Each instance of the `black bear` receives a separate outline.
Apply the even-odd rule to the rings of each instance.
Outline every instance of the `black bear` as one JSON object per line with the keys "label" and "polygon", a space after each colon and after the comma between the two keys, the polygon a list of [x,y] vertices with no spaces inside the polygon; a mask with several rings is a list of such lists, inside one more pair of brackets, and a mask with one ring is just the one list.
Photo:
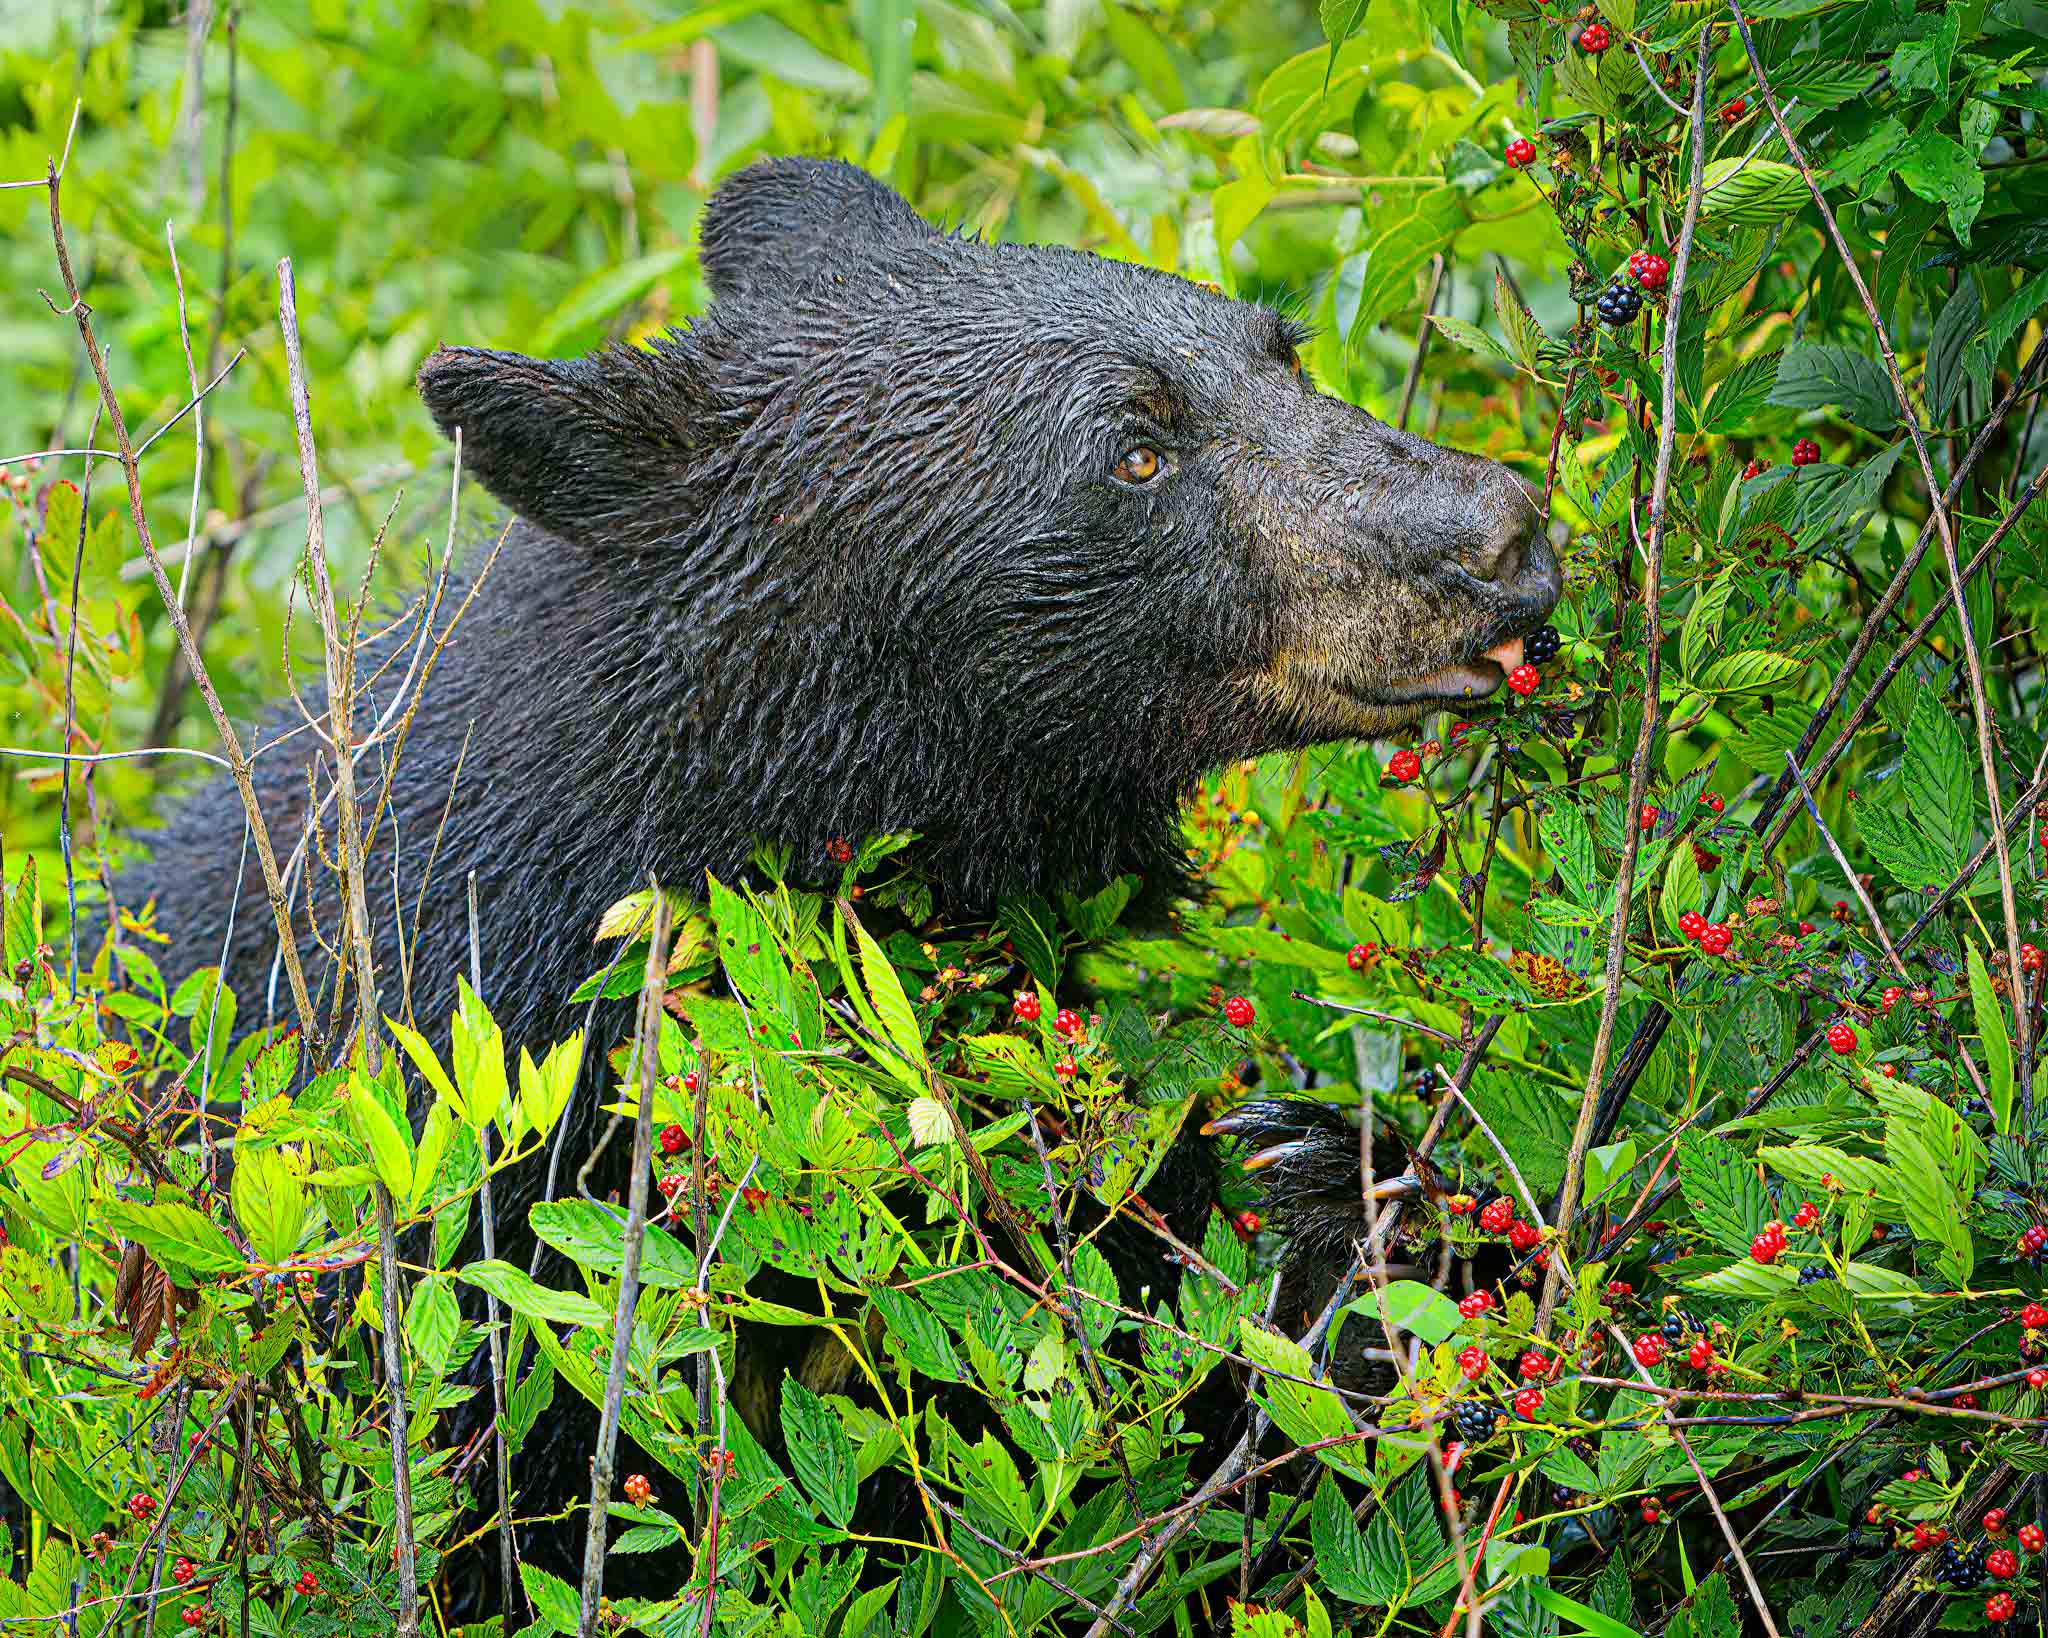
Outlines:
{"label": "black bear", "polygon": [[[889,189],[844,163],[777,159],[739,173],[709,202],[701,236],[711,309],[660,340],[567,362],[444,346],[418,377],[435,422],[461,437],[463,467],[515,515],[497,562],[439,666],[394,773],[370,863],[373,904],[404,906],[405,926],[377,917],[384,1006],[438,1027],[470,962],[465,878],[477,875],[484,989],[510,1039],[543,1042],[580,1027],[590,919],[653,873],[670,885],[743,876],[756,838],[821,874],[834,839],[908,830],[943,898],[973,908],[1019,888],[1089,890],[1126,871],[1169,893],[1184,864],[1177,803],[1206,769],[1262,751],[1379,734],[1496,688],[1560,593],[1560,570],[1524,484],[1499,463],[1433,446],[1317,390],[1296,356],[1302,332],[1278,313],[1166,274],[1066,249],[990,244],[935,230]],[[219,780],[170,817],[142,879],[189,964],[218,955],[243,853],[237,793]],[[246,1023],[263,1010],[276,938],[251,864],[225,963]],[[289,844],[308,820],[304,756],[275,748],[255,764],[268,822]],[[499,1187],[507,1256],[523,1263],[537,1173]],[[297,908],[309,972],[333,913],[316,894]],[[580,1156],[602,1119],[595,1096],[578,1096],[566,1152]]]}

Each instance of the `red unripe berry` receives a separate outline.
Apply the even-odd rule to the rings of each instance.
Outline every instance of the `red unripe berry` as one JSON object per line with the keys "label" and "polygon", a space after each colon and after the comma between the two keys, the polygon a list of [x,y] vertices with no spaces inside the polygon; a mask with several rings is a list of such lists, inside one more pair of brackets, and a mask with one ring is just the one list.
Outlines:
{"label": "red unripe berry", "polygon": [[2045,957],[2040,948],[2029,943],[2020,945],[2020,962],[2023,970],[2037,973],[2043,970]]}
{"label": "red unripe berry", "polygon": [[1821,451],[1817,443],[1810,439],[1802,438],[1795,442],[1791,455],[1792,465],[1799,466],[1818,463],[1821,458]]}
{"label": "red unripe berry", "polygon": [[1480,1228],[1491,1235],[1505,1233],[1514,1220],[1514,1204],[1510,1198],[1504,1195],[1491,1200],[1480,1212],[1478,1220]]}
{"label": "red unripe berry", "polygon": [[1018,1021],[1028,1023],[1037,1021],[1041,1015],[1041,1001],[1035,992],[1025,991],[1016,993],[1012,1003],[1013,1017]]}
{"label": "red unripe berry", "polygon": [[1402,750],[1394,753],[1387,764],[1387,777],[1396,783],[1408,783],[1418,777],[1421,769],[1421,759],[1413,750]]}
{"label": "red unripe berry", "polygon": [[1536,667],[1525,663],[1516,667],[1508,673],[1506,681],[1509,689],[1519,695],[1527,696],[1535,692],[1541,683],[1541,675]]}
{"label": "red unripe berry", "polygon": [[1532,1349],[1525,1352],[1518,1364],[1519,1374],[1526,1380],[1540,1380],[1548,1376],[1553,1367],[1553,1360],[1537,1349]]}
{"label": "red unripe berry", "polygon": [[1658,820],[1659,811],[1655,806],[1646,804],[1641,810],[1639,817],[1639,829],[1646,832],[1654,828]]}
{"label": "red unripe berry", "polygon": [[688,1180],[685,1174],[679,1172],[668,1174],[659,1178],[656,1185],[658,1192],[666,1199],[672,1200],[676,1194],[680,1192]]}
{"label": "red unripe berry", "polygon": [[1618,1280],[1608,1282],[1606,1289],[1609,1297],[1615,1299],[1626,1298],[1633,1295],[1634,1289],[1630,1283]]}
{"label": "red unripe berry", "polygon": [[2045,1538],[2042,1530],[2033,1524],[2019,1526],[2017,1538],[2020,1547],[2030,1553],[2039,1553],[2043,1547]]}
{"label": "red unripe berry", "polygon": [[2015,1601],[2010,1593],[1999,1592],[1992,1595],[1987,1599],[1984,1610],[1986,1618],[1993,1622],[2004,1622],[2010,1620],[2016,1612]]}
{"label": "red unripe berry", "polygon": [[1760,1264],[1767,1265],[1773,1264],[1784,1249],[1782,1242],[1767,1234],[1758,1234],[1751,1242],[1751,1254],[1754,1260]]}
{"label": "red unripe berry", "polygon": [[1474,1291],[1459,1301],[1458,1308],[1461,1316],[1467,1319],[1477,1318],[1490,1310],[1494,1303],[1488,1291]]}
{"label": "red unripe berry", "polygon": [[1240,996],[1234,996],[1227,999],[1223,1009],[1226,1020],[1231,1026],[1240,1029],[1250,1028],[1255,1018],[1255,1007],[1250,999]]}
{"label": "red unripe berry", "polygon": [[2001,1548],[1993,1551],[1986,1557],[1985,1568],[1994,1579],[2004,1580],[2012,1579],[2017,1573],[2019,1566],[2017,1555],[2009,1549]]}
{"label": "red unripe berry", "polygon": [[1647,1333],[1638,1337],[1633,1344],[1633,1354],[1638,1363],[1646,1368],[1658,1365],[1662,1360],[1664,1353],[1664,1343],[1662,1337],[1655,1334]]}
{"label": "red unripe berry", "polygon": [[1648,1525],[1655,1525],[1662,1517],[1660,1505],[1653,1499],[1646,1499],[1641,1506],[1641,1516],[1644,1523]]}
{"label": "red unripe berry", "polygon": [[205,1606],[199,1605],[190,1605],[183,1608],[181,1620],[189,1627],[197,1627],[204,1623],[206,1616]]}
{"label": "red unripe berry", "polygon": [[2001,1509],[1991,1509],[1983,1515],[1982,1526],[1986,1532],[1992,1535],[1998,1535],[2003,1533],[2006,1521],[2006,1513]]}
{"label": "red unripe berry", "polygon": [[1888,1509],[1886,1505],[1874,1503],[1866,1510],[1864,1517],[1867,1524],[1874,1526],[1879,1525],[1887,1515]]}
{"label": "red unripe berry", "polygon": [[2039,1328],[2048,1327],[2048,1307],[2037,1301],[2028,1303],[2021,1311],[2020,1318],[2022,1325],[2029,1328]]}
{"label": "red unripe berry", "polygon": [[1246,1210],[1238,1214],[1233,1220],[1233,1229],[1241,1240],[1248,1241],[1258,1232],[1262,1225],[1262,1219],[1256,1211]]}
{"label": "red unripe berry", "polygon": [[1533,143],[1525,138],[1518,138],[1507,143],[1505,151],[1505,161],[1510,169],[1519,170],[1533,164],[1537,156],[1537,151]]}
{"label": "red unripe berry", "polygon": [[1636,271],[1637,282],[1645,289],[1654,291],[1663,288],[1668,279],[1668,264],[1663,257],[1652,254],[1645,256],[1641,266]]}
{"label": "red unripe berry", "polygon": [[1906,991],[1900,986],[1894,985],[1885,987],[1881,995],[1881,1005],[1887,1013],[1904,997]]}
{"label": "red unripe berry", "polygon": [[653,1492],[651,1483],[644,1475],[636,1473],[628,1476],[623,1483],[623,1492],[629,1502],[643,1506],[652,1498]]}
{"label": "red unripe berry", "polygon": [[680,1125],[670,1124],[663,1128],[659,1136],[659,1144],[661,1151],[665,1154],[673,1155],[681,1150],[687,1140],[686,1135]]}
{"label": "red unripe berry", "polygon": [[196,1573],[196,1567],[188,1557],[180,1556],[173,1567],[173,1578],[180,1586],[189,1583]]}
{"label": "red unripe berry", "polygon": [[2048,1388],[2048,1369],[2036,1368],[2029,1371],[2026,1380],[2028,1388],[2038,1391]]}
{"label": "red unripe berry", "polygon": [[1468,1380],[1476,1380],[1486,1371],[1488,1364],[1488,1357],[1484,1351],[1475,1344],[1462,1350],[1457,1357],[1457,1362],[1463,1376]]}
{"label": "red unripe berry", "polygon": [[1702,795],[1700,799],[1702,804],[1715,814],[1721,814],[1725,808],[1725,800],[1717,793],[1709,792]]}
{"label": "red unripe berry", "polygon": [[1078,1038],[1083,1034],[1085,1027],[1084,1021],[1076,1010],[1069,1008],[1060,1008],[1056,1015],[1054,1027],[1057,1034],[1071,1038]]}
{"label": "red unripe berry", "polygon": [[1698,942],[1703,952],[1711,956],[1724,955],[1732,945],[1732,931],[1724,924],[1714,923],[1709,925],[1698,935]]}
{"label": "red unripe berry", "polygon": [[1071,1056],[1063,1056],[1054,1064],[1054,1074],[1062,1080],[1071,1080],[1075,1078],[1078,1072],[1075,1062]]}
{"label": "red unripe berry", "polygon": [[1701,913],[1694,911],[1689,911],[1682,914],[1678,919],[1679,930],[1687,937],[1696,940],[1709,924]]}
{"label": "red unripe berry", "polygon": [[1810,1227],[1819,1217],[1819,1210],[1812,1202],[1803,1202],[1795,1213],[1793,1220],[1794,1225],[1801,1228]]}
{"label": "red unripe berry", "polygon": [[1693,1343],[1688,1352],[1688,1362],[1695,1370],[1706,1370],[1714,1363],[1712,1341],[1703,1335]]}
{"label": "red unripe berry", "polygon": [[1732,124],[1739,120],[1746,112],[1746,99],[1736,98],[1727,103],[1720,112],[1724,122]]}
{"label": "red unripe berry", "polygon": [[1512,1403],[1516,1414],[1524,1420],[1533,1420],[1542,1407],[1543,1395],[1540,1389],[1529,1387],[1519,1391],[1514,1397]]}
{"label": "red unripe berry", "polygon": [[1510,1223],[1507,1231],[1510,1244],[1515,1251],[1520,1252],[1531,1250],[1540,1242],[1541,1232],[1536,1225],[1517,1220]]}
{"label": "red unripe berry", "polygon": [[1858,1039],[1856,1032],[1848,1023],[1839,1022],[1830,1026],[1826,1033],[1827,1046],[1836,1054],[1843,1056],[1851,1054],[1856,1050]]}
{"label": "red unripe berry", "polygon": [[1611,44],[1611,36],[1603,23],[1595,22],[1588,25],[1579,35],[1578,43],[1582,51],[1592,54],[1598,54],[1607,50]]}
{"label": "red unripe berry", "polygon": [[2036,1224],[2028,1227],[2020,1237],[2018,1244],[2022,1255],[2031,1257],[2048,1245],[2048,1226]]}
{"label": "red unripe berry", "polygon": [[1354,971],[1362,971],[1369,967],[1378,956],[1379,948],[1376,943],[1361,943],[1351,947],[1347,954],[1347,965]]}
{"label": "red unripe berry", "polygon": [[1446,1212],[1452,1216],[1462,1216],[1471,1213],[1476,1203],[1471,1195],[1462,1193],[1447,1197],[1444,1203]]}

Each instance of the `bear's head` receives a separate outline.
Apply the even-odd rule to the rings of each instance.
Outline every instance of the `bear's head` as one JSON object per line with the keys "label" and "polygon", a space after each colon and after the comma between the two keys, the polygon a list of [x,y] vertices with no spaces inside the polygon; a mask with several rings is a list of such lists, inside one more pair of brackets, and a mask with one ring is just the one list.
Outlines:
{"label": "bear's head", "polygon": [[1074,887],[1177,860],[1175,802],[1207,768],[1261,751],[1374,735],[1492,692],[1559,595],[1561,574],[1525,485],[1501,464],[1427,444],[1317,390],[1298,361],[1299,329],[1274,311],[1159,272],[1065,249],[991,244],[939,232],[864,172],[833,162],[778,159],[739,173],[708,204],[701,235],[710,311],[652,344],[561,363],[468,348],[439,349],[420,372],[425,401],[445,432],[461,427],[464,467],[543,536],[564,572],[597,576],[612,607],[601,671],[673,728],[664,765],[708,830],[682,865],[724,867],[752,833],[813,856],[829,837],[915,829],[954,893],[973,901],[1024,886]]}

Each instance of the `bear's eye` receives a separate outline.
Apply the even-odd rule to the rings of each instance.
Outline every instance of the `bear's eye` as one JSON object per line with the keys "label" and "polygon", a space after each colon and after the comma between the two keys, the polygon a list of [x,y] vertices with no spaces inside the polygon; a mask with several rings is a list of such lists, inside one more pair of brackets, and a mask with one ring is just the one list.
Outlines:
{"label": "bear's eye", "polygon": [[1114,469],[1114,475],[1122,481],[1134,484],[1148,484],[1161,474],[1164,468],[1162,459],[1157,451],[1148,446],[1137,446],[1123,453]]}

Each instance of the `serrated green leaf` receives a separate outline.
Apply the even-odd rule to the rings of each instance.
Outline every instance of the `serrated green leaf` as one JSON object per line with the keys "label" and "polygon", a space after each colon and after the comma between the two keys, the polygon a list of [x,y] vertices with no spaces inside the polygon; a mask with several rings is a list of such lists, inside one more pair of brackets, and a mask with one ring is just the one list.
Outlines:
{"label": "serrated green leaf", "polygon": [[1966,950],[1974,1020],[1986,1064],[1986,1082],[1996,1131],[2007,1136],[2012,1134],[2015,1097],[2015,1072],[2013,1050],[2002,1003],[1998,999],[1979,949],[1973,944]]}
{"label": "serrated green leaf", "polygon": [[838,1415],[793,1376],[785,1376],[782,1384],[780,1413],[782,1430],[791,1465],[806,1494],[824,1517],[843,1529],[850,1525],[856,1493],[855,1457]]}

